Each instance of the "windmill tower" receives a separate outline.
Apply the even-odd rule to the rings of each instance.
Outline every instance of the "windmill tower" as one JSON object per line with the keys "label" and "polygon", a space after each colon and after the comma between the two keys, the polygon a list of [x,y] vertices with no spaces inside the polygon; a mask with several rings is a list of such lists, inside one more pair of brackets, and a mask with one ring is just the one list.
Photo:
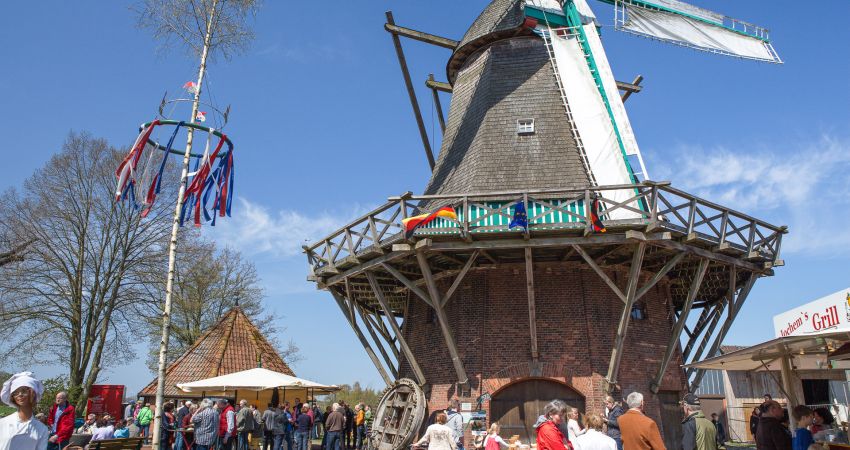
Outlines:
{"label": "windmill tower", "polygon": [[[372,439],[381,449],[403,448],[418,430],[423,416],[453,404],[484,413],[483,425],[498,420],[505,433],[533,440],[533,424],[545,402],[557,397],[582,410],[602,412],[605,394],[646,393],[647,413],[659,422],[668,445],[675,447],[681,431],[678,399],[701,382],[702,373],[682,371],[681,365],[716,352],[758,277],[773,275],[786,229],[649,179],[622,100],[640,86],[615,81],[600,41],[594,14],[583,0],[492,0],[459,42],[395,25],[390,12],[386,28],[392,35],[433,175],[422,195],[403,194],[306,248],[313,281],[330,292],[387,384],[392,386],[377,413]],[[673,0],[618,0],[612,2],[620,30],[719,54],[781,63],[763,29]],[[447,84],[428,79],[430,88],[453,93],[440,153],[433,159],[399,38],[407,37],[452,49],[447,65]]]}

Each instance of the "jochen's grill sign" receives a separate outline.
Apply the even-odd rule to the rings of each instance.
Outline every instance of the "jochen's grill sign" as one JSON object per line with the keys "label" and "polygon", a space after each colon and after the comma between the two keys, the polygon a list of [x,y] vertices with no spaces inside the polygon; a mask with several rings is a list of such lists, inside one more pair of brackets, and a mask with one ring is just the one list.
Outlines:
{"label": "jochen's grill sign", "polygon": [[848,288],[773,317],[776,337],[781,337],[797,335],[804,335],[829,331],[850,331],[850,288]]}

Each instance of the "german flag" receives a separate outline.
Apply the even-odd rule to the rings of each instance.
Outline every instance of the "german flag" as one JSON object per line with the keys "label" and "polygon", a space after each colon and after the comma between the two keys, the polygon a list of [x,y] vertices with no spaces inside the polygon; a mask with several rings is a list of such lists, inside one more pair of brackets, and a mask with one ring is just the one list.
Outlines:
{"label": "german flag", "polygon": [[604,233],[607,231],[605,227],[598,214],[599,210],[599,201],[596,197],[592,202],[590,215],[592,227],[593,232],[600,233]]}
{"label": "german flag", "polygon": [[457,215],[453,207],[447,206],[448,207],[443,207],[429,214],[423,214],[407,218],[402,220],[405,231],[405,238],[410,239],[413,235],[416,229],[421,226],[429,223],[439,217],[457,220]]}

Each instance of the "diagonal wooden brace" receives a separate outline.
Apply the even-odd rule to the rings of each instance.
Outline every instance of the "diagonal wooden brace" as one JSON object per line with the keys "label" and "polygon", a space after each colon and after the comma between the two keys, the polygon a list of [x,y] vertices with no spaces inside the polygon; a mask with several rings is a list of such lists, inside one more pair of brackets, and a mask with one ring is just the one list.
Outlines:
{"label": "diagonal wooden brace", "polygon": [[388,387],[394,383],[392,379],[381,364],[379,359],[352,317],[346,306],[346,300],[339,294],[332,289],[329,290],[360,341],[382,378]]}
{"label": "diagonal wooden brace", "polygon": [[609,363],[607,379],[609,391],[615,387],[617,383],[617,377],[626,335],[631,315],[631,311],[636,299],[636,291],[646,247],[646,242],[641,241],[638,244],[634,253],[630,269],[628,284],[625,296],[626,300],[622,314],[619,323]]}
{"label": "diagonal wooden brace", "polygon": [[680,344],[681,334],[696,297],[702,284],[710,262],[706,259],[701,259],[697,271],[694,278],[691,283],[687,297],[680,314],[675,324],[669,341],[658,371],[655,378],[649,387],[653,393],[658,393],[659,388],[665,372],[675,350]]}
{"label": "diagonal wooden brace", "polygon": [[452,333],[448,319],[443,308],[440,294],[438,290],[426,257],[423,250],[417,250],[416,257],[425,280],[429,293],[431,299],[430,303],[435,312],[436,317],[440,327],[449,352],[460,384],[465,384],[469,381],[466,372],[460,359],[456,343]]}
{"label": "diagonal wooden brace", "polygon": [[412,351],[408,345],[397,323],[393,312],[384,296],[376,279],[373,273],[366,271],[366,276],[378,302],[386,315],[399,343],[404,355],[411,367],[420,386],[426,383],[425,377]]}

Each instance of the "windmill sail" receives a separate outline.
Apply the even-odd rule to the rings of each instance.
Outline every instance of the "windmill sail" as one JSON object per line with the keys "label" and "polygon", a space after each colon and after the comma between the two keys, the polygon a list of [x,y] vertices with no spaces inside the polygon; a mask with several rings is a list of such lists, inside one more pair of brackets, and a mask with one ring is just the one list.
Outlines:
{"label": "windmill sail", "polygon": [[704,51],[731,56],[774,63],[783,63],[771,44],[766,29],[676,0],[602,0],[615,5],[615,26],[618,30],[645,37]]}

